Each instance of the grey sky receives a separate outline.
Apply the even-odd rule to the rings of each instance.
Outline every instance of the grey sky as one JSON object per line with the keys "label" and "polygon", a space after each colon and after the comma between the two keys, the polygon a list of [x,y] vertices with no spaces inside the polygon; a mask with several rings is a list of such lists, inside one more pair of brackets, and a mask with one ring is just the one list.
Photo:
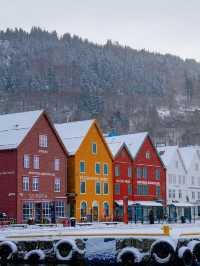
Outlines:
{"label": "grey sky", "polygon": [[0,28],[4,29],[8,27],[21,27],[29,31],[32,26],[39,26],[51,30],[55,30],[60,34],[67,32],[72,33],[96,42],[103,43],[108,39],[140,49],[144,48],[153,51],[158,51],[162,53],[170,53],[185,57],[194,58],[200,61],[200,0],[0,0]]}

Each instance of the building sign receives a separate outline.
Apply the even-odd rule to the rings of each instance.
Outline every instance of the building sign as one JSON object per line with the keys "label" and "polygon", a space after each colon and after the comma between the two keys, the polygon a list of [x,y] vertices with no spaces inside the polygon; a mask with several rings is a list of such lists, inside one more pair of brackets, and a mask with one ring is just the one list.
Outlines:
{"label": "building sign", "polygon": [[14,175],[15,173],[15,171],[2,171],[4,172],[0,172],[0,176],[3,175]]}
{"label": "building sign", "polygon": [[28,193],[30,194],[26,195],[26,199],[29,200],[37,200],[48,199],[48,195],[44,193],[38,193],[36,194],[32,193]]}
{"label": "building sign", "polygon": [[143,181],[139,180],[138,179],[137,184],[142,184],[145,185],[143,184],[152,185],[160,185],[160,182],[152,181]]}
{"label": "building sign", "polygon": [[108,178],[104,178],[103,176],[103,178],[97,177],[90,177],[84,176],[80,176],[80,179],[83,180],[91,180],[98,181],[99,180],[108,181]]}
{"label": "building sign", "polygon": [[127,180],[122,179],[118,179],[117,178],[116,183],[123,183],[130,184],[131,182],[131,181],[127,179]]}
{"label": "building sign", "polygon": [[39,172],[35,172],[29,171],[28,175],[29,173],[29,175],[40,176],[55,176],[55,173],[51,173]]}
{"label": "building sign", "polygon": [[38,152],[40,153],[47,154],[48,152],[48,150],[39,150]]}

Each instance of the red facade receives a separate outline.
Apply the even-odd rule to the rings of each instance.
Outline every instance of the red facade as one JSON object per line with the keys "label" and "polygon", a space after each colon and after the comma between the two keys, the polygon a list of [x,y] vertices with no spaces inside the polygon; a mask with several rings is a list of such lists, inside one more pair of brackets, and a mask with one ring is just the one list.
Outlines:
{"label": "red facade", "polygon": [[[66,177],[67,179],[66,167],[67,159],[66,152],[46,114],[43,112],[17,149],[0,151],[0,211],[7,213],[10,218],[16,219],[17,223],[22,223],[31,217],[39,221],[43,218],[47,218],[51,219],[55,212],[54,216],[61,216],[66,213]],[[47,147],[42,147],[39,144],[39,136],[46,135],[47,137]],[[28,165],[24,166],[24,154],[28,159]],[[55,169],[55,160],[56,159],[57,165]],[[55,183],[57,184],[56,189],[55,188]]]}
{"label": "red facade", "polygon": [[[113,173],[114,195],[114,200],[118,205],[122,204],[123,199],[128,196],[128,200],[136,202],[141,201],[154,201],[161,202],[164,206],[166,203],[166,171],[163,164],[158,155],[157,152],[152,143],[150,137],[147,136],[144,141],[134,159],[133,160],[130,154],[125,147],[119,151],[114,160],[113,165]],[[130,189],[128,194],[128,185],[132,184],[132,193]],[[132,167],[131,168],[132,175],[128,174],[128,168]],[[119,167],[119,171],[115,169]],[[119,200],[122,202],[119,204]]]}

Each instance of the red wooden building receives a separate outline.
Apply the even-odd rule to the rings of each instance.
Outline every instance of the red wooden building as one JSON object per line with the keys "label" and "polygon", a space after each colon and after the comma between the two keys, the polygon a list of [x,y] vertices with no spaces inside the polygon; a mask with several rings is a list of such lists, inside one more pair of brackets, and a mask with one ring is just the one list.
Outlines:
{"label": "red wooden building", "polygon": [[152,209],[154,217],[160,219],[163,215],[163,208],[166,204],[166,169],[155,148],[147,132],[142,133],[132,134],[111,137],[107,137],[107,141],[115,159],[113,163],[113,175],[115,210],[115,215],[123,216],[123,203],[124,197],[128,197],[129,215],[129,219],[136,220],[147,220],[149,217],[149,213]]}
{"label": "red wooden building", "polygon": [[41,222],[45,220],[54,221],[58,217],[66,216],[66,180],[67,176],[66,169],[67,152],[47,114],[43,111],[32,111],[28,112],[3,115],[0,116],[0,212],[6,212],[10,218],[14,218],[19,223],[26,222],[29,218],[33,218],[37,222]]}

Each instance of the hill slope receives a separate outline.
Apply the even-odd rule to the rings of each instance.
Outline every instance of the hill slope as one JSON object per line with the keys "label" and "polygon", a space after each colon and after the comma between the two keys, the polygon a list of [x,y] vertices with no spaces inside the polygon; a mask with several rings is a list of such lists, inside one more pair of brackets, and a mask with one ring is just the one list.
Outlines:
{"label": "hill slope", "polygon": [[199,125],[200,119],[200,72],[200,64],[192,60],[186,60],[170,55],[164,55],[148,52],[144,50],[139,51],[108,41],[105,45],[101,46],[68,34],[58,37],[56,32],[50,33],[39,28],[33,28],[29,34],[21,29],[9,30],[0,32],[0,113],[20,111],[44,108],[48,110],[56,122],[62,122],[68,120],[77,120],[95,117],[99,120],[105,131],[115,131],[120,133],[149,130],[156,141],[160,142],[188,144],[200,143]]}

